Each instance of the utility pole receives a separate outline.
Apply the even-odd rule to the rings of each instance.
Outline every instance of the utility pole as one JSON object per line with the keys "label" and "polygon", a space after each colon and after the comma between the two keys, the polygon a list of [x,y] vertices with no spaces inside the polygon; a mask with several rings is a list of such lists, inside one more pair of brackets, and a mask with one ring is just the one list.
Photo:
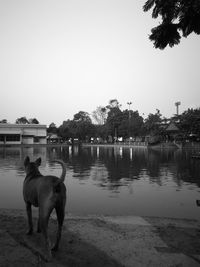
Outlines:
{"label": "utility pole", "polygon": [[127,102],[127,103],[129,107],[129,112],[128,125],[128,129],[129,143],[129,147],[130,145],[130,120],[131,116],[130,111],[130,107],[132,103],[133,102]]}
{"label": "utility pole", "polygon": [[179,105],[181,105],[181,102],[179,101],[177,102],[175,102],[176,110],[176,114],[179,115]]}

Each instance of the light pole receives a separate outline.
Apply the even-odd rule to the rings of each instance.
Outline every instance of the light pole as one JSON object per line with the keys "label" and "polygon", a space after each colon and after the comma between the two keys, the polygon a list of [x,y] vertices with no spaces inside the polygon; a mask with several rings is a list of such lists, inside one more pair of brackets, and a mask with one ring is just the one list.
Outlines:
{"label": "light pole", "polygon": [[176,112],[178,116],[179,114],[179,105],[181,105],[181,102],[179,101],[175,103],[176,108]]}
{"label": "light pole", "polygon": [[130,145],[130,118],[131,116],[130,111],[130,107],[132,103],[133,102],[127,102],[127,103],[129,107],[129,112],[128,125],[128,129],[129,143],[129,147]]}

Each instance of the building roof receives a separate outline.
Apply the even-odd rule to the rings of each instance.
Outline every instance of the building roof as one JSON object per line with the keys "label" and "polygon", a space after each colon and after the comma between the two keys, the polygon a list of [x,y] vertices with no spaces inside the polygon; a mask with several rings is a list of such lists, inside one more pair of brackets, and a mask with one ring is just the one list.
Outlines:
{"label": "building roof", "polygon": [[173,122],[170,122],[168,126],[166,127],[166,131],[168,131],[171,132],[169,131],[174,132],[179,132],[180,130],[177,125]]}
{"label": "building roof", "polygon": [[51,133],[48,134],[48,139],[60,139],[62,138],[57,135],[58,134]]}
{"label": "building roof", "polygon": [[20,124],[4,123],[0,123],[0,128],[46,128],[46,125],[40,124]]}

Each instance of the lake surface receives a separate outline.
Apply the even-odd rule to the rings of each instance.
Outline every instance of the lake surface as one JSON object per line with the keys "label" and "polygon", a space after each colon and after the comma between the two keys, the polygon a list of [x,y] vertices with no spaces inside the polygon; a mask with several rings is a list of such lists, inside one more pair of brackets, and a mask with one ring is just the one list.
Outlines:
{"label": "lake surface", "polygon": [[70,147],[13,147],[0,148],[0,208],[24,209],[25,206],[23,201],[22,190],[23,181],[25,176],[23,164],[24,158],[28,155],[31,159],[42,158],[42,164],[40,168],[41,173],[60,176],[61,172],[61,166],[57,163],[51,161],[55,159],[61,159],[66,163],[67,169],[67,173],[65,183],[67,187],[67,201],[66,212],[79,215],[99,214],[108,215],[128,215],[151,216],[160,216],[182,218],[189,218],[200,219],[200,209],[196,205],[196,199],[200,199],[200,160],[195,160],[191,158],[192,151],[172,150],[160,151],[144,148],[112,147]]}

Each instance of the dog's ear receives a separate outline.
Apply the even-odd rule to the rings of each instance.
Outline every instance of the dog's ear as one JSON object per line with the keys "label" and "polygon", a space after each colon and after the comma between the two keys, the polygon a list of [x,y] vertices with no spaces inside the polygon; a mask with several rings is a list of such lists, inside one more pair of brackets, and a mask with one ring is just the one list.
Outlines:
{"label": "dog's ear", "polygon": [[41,158],[38,158],[35,162],[37,166],[40,166],[41,164]]}
{"label": "dog's ear", "polygon": [[24,166],[28,166],[26,165],[29,164],[30,160],[31,159],[27,156],[24,161]]}

